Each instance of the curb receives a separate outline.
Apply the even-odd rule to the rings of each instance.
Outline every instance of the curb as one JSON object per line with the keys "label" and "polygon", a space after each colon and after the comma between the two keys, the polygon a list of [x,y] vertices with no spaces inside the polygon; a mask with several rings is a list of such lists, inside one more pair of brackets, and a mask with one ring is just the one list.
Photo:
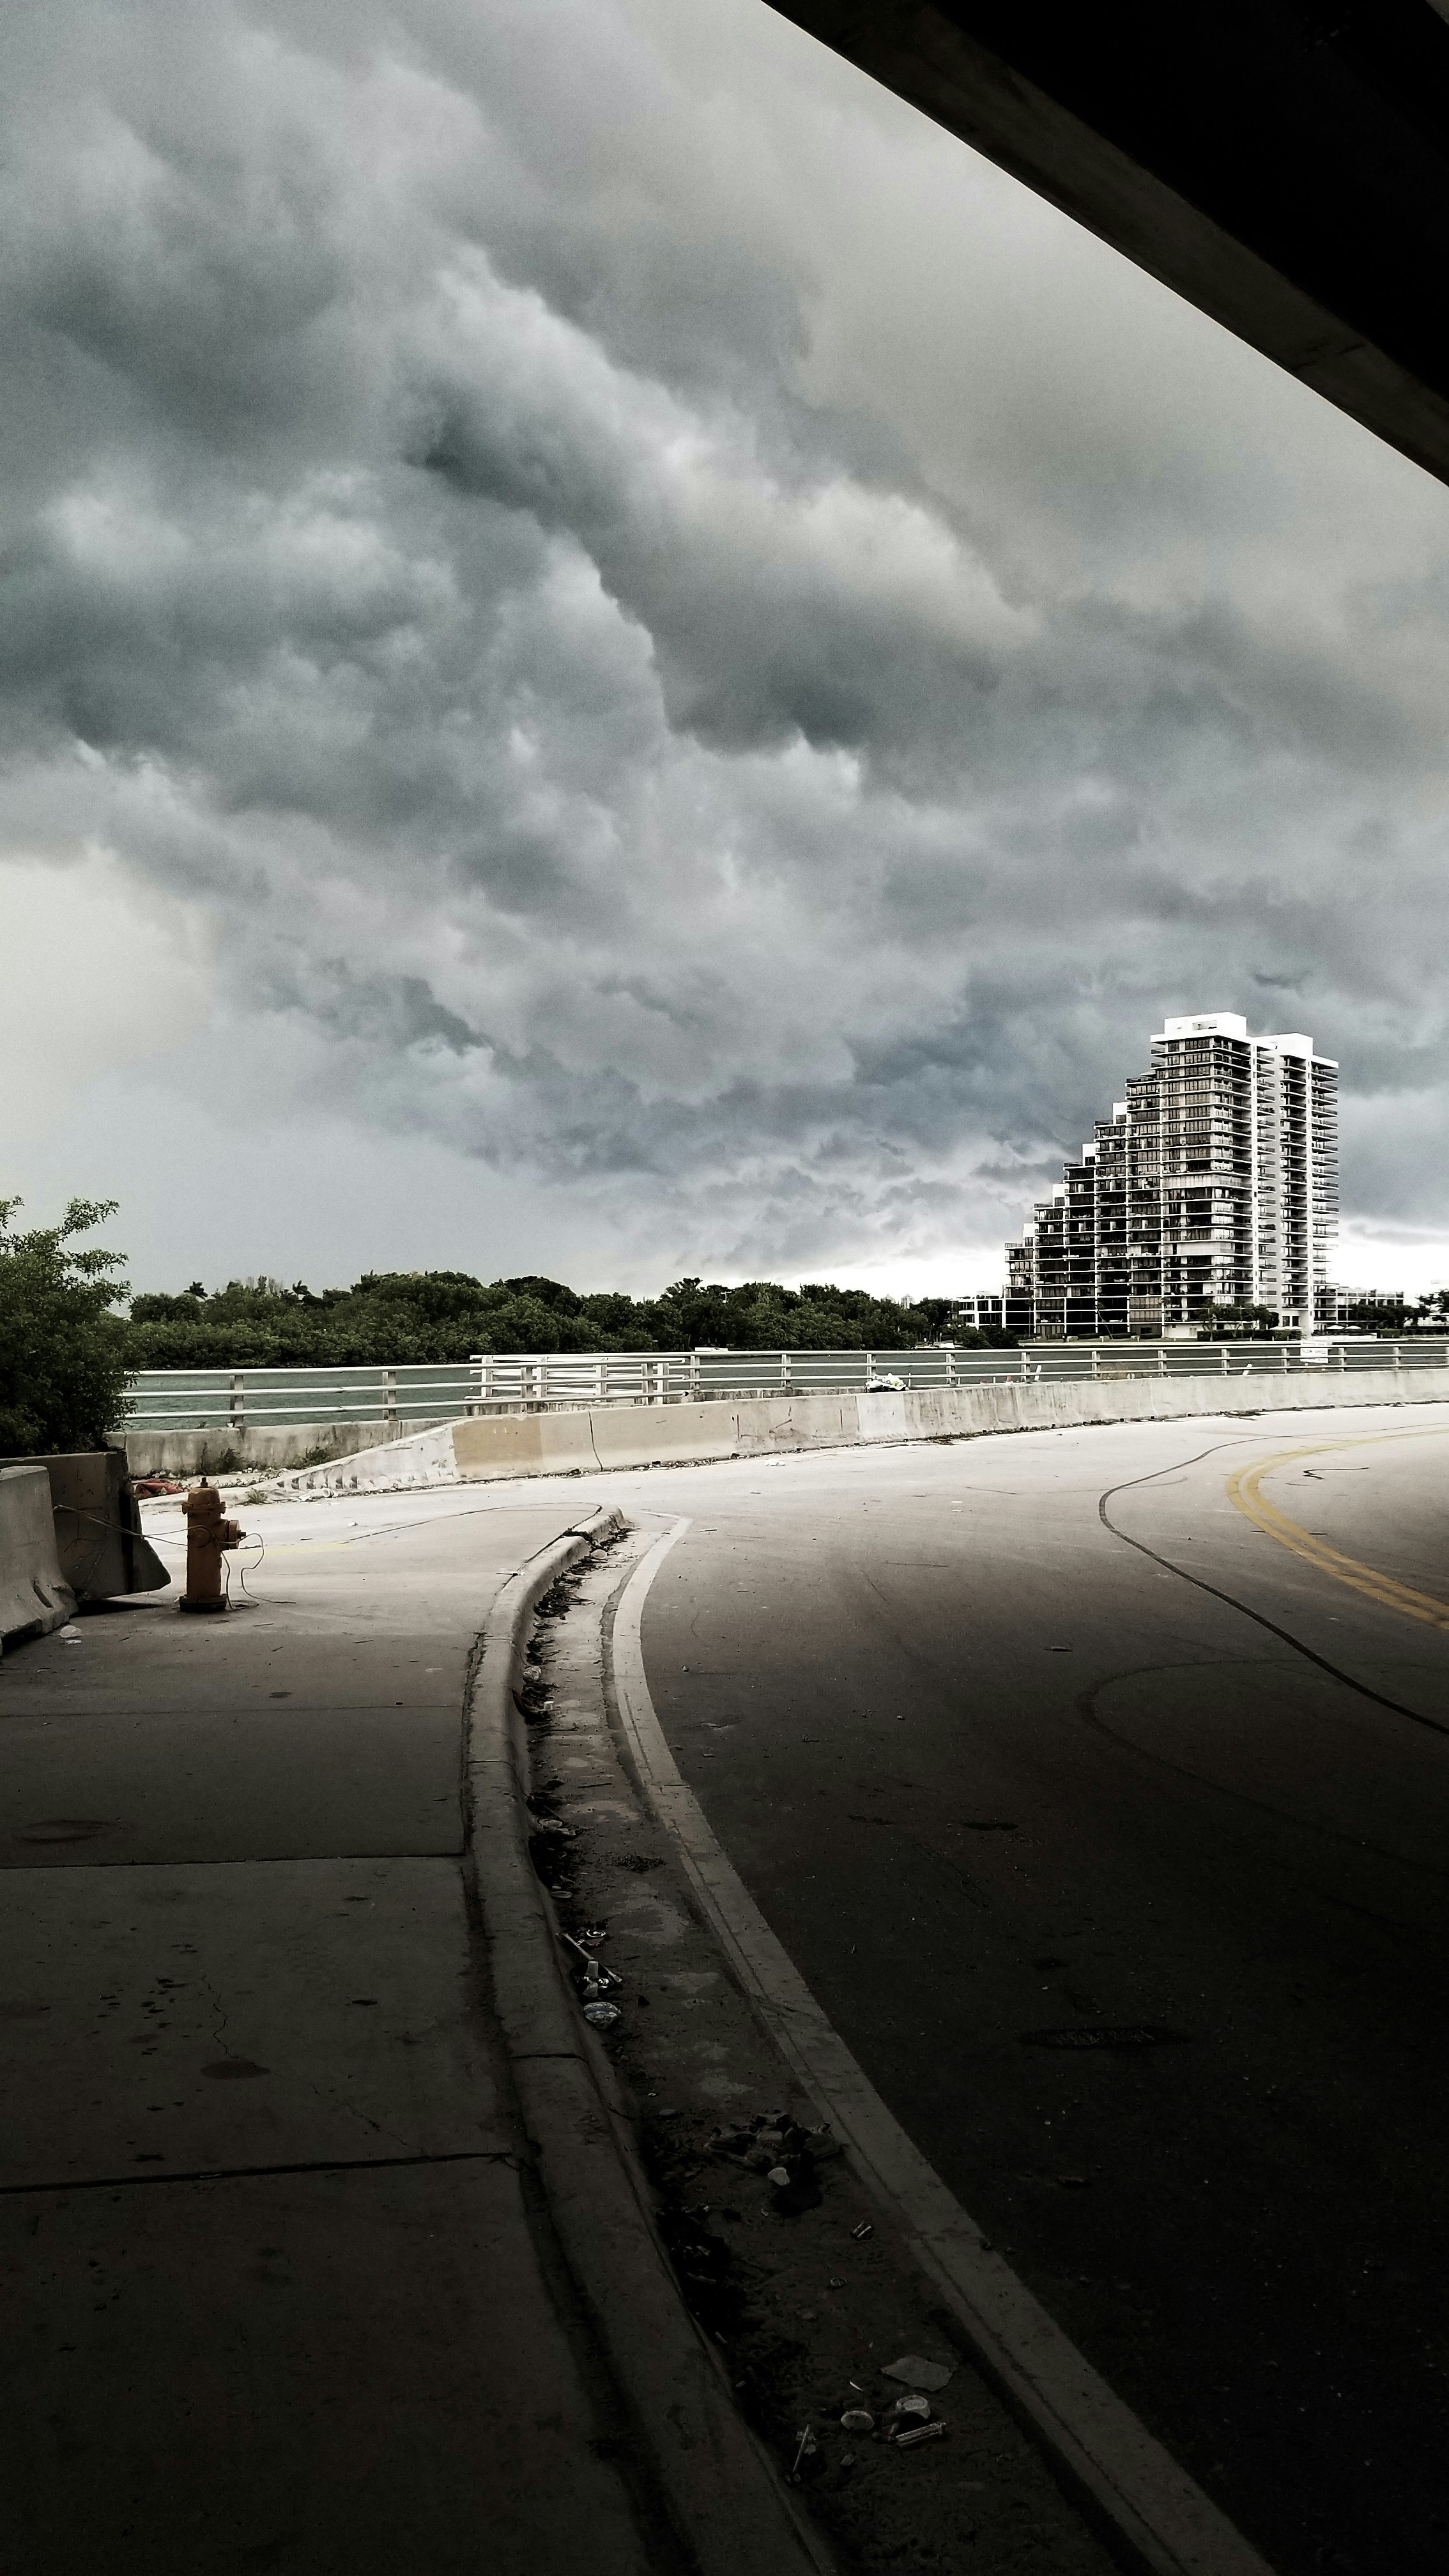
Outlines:
{"label": "curb", "polygon": [[620,1720],[646,1805],[669,1836],[702,1917],[770,2039],[844,2147],[860,2180],[894,2220],[910,2253],[945,2301],[938,2325],[972,2360],[1041,2450],[1063,2487],[1120,2565],[1136,2576],[1273,2576],[1269,2565],[1092,2366],[961,2207],[873,2087],[750,1897],[673,1758],[649,1693],[640,1634],[644,1599],[655,1571],[690,1524],[681,1518],[642,1556],[618,1599],[609,1653]]}
{"label": "curb", "polygon": [[600,1509],[527,1562],[501,1590],[485,1626],[468,1696],[465,1764],[466,1846],[486,1934],[493,2000],[540,2181],[564,2259],[651,2463],[668,2515],[698,2576],[827,2576],[833,2562],[796,2512],[768,2456],[738,2414],[719,2363],[689,2314],[654,2224],[627,2121],[613,2098],[609,2063],[588,2037],[565,1975],[547,1896],[533,1867],[527,1843],[527,1745],[514,1697],[534,1608],[559,1575],[624,1526],[619,1512]]}

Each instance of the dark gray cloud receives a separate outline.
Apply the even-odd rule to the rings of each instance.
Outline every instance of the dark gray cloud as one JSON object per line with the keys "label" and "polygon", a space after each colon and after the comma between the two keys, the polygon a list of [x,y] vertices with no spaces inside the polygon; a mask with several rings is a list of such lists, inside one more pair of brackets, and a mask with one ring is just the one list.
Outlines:
{"label": "dark gray cloud", "polygon": [[1347,1196],[1367,1223],[1449,1233],[1441,943],[1449,496],[749,0],[496,0],[492,7],[60,1],[9,26],[0,306],[10,364],[0,443],[6,538],[0,563],[1,847],[51,863],[61,910],[77,853],[104,851],[147,897],[203,907],[216,932],[218,1025],[259,1060],[270,1111],[417,1138],[535,1188],[583,1270],[621,1241],[661,1270],[924,1258],[997,1237],[1135,1067],[1161,1012],[1203,1004],[1306,1025],[1345,1062]]}

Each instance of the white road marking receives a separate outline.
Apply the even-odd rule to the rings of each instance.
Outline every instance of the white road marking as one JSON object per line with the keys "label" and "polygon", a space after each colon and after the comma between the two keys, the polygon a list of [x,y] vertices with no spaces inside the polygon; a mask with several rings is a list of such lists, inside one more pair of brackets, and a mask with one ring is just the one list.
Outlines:
{"label": "white road marking", "polygon": [[662,1562],[691,1524],[682,1517],[646,1552],[619,1600],[612,1633],[611,1668],[619,1713],[649,1804],[674,1837],[686,1875],[736,1974],[824,2120],[829,2119],[868,2187],[890,2206],[917,2261],[942,2295],[984,2371],[1070,2479],[1153,2576],[1272,2576],[1261,2557],[1104,2381],[998,2254],[909,2138],[845,2046],[730,1864],[669,1751],[646,1681],[641,1632],[646,1597]]}

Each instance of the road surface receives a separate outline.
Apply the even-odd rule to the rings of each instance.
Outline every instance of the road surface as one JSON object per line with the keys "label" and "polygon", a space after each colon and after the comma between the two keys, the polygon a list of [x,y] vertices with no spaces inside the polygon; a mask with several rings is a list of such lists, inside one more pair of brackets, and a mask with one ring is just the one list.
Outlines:
{"label": "road surface", "polygon": [[1239,1420],[1127,1425],[612,1478],[598,1488],[645,1523],[690,1522],[654,1581],[642,1628],[650,1688],[675,1757],[747,1887],[886,2101],[965,2206],[1125,2398],[1284,2575],[1437,2576],[1449,2554],[1448,2342],[1443,2287],[1449,2253],[1449,2060],[1444,2047],[1449,1811],[1449,1406]]}

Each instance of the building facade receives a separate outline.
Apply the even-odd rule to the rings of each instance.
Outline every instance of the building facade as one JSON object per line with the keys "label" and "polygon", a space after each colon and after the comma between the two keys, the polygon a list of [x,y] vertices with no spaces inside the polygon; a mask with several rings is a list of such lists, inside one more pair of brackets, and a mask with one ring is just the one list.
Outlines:
{"label": "building facade", "polygon": [[1024,1290],[1009,1280],[1005,1289],[968,1292],[951,1301],[950,1331],[995,1331],[1018,1335],[1028,1335],[1033,1327],[1029,1283]]}
{"label": "building facade", "polygon": [[1151,1070],[1132,1079],[1047,1199],[1039,1201],[1021,1241],[1007,1246],[1008,1298],[1019,1314],[1029,1301],[1032,1332],[1041,1338],[1153,1336],[1199,1325],[1210,1307],[1265,1307],[1280,1328],[1307,1332],[1334,1326],[1338,1309],[1328,1276],[1338,1207],[1337,1068],[1301,1033],[1252,1036],[1238,1014],[1218,1013],[1168,1019],[1151,1042]]}

